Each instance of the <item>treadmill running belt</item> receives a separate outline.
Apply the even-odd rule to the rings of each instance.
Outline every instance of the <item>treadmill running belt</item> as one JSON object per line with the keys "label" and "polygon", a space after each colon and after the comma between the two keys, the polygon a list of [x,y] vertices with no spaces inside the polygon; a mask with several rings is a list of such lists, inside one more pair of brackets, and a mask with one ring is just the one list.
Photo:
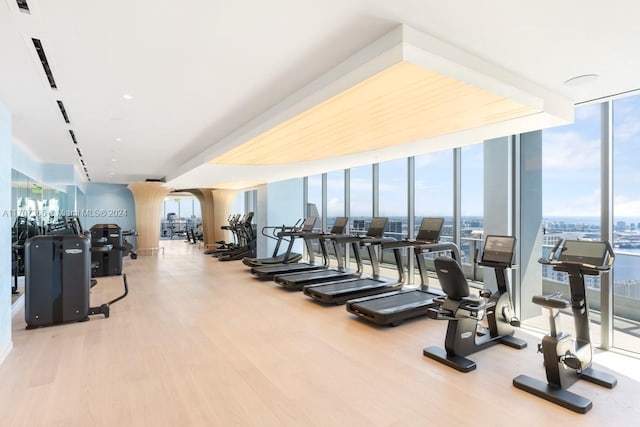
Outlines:
{"label": "treadmill running belt", "polygon": [[394,295],[369,300],[360,302],[354,302],[351,306],[359,310],[375,311],[381,313],[390,313],[400,311],[408,308],[417,307],[427,304],[430,305],[434,305],[433,300],[434,294],[416,290],[416,291],[401,292]]}
{"label": "treadmill running belt", "polygon": [[363,290],[388,286],[390,282],[381,281],[373,279],[366,278],[362,279],[359,279],[341,282],[330,283],[323,285],[315,286],[311,289],[327,294],[337,294],[346,293],[354,291]]}

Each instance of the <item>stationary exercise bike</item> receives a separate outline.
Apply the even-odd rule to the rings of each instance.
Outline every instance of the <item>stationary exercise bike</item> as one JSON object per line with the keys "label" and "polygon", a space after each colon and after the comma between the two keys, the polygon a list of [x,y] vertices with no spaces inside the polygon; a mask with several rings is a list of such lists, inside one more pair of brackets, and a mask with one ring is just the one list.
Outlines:
{"label": "stationary exercise bike", "polygon": [[[549,310],[550,333],[543,338],[542,343],[538,345],[538,351],[543,353],[545,370],[548,384],[522,374],[513,380],[513,386],[579,413],[585,413],[592,408],[592,402],[588,399],[566,390],[580,379],[588,381],[607,388],[613,388],[617,383],[616,377],[596,370],[591,367],[593,353],[589,330],[589,313],[584,280],[584,275],[598,275],[611,269],[614,261],[614,253],[608,241],[593,241],[559,240],[547,258],[539,259],[540,263],[553,266],[554,270],[568,273],[570,289],[570,300],[565,299],[561,293],[535,296],[531,301]],[[569,334],[558,330],[556,322],[560,310],[570,309],[573,313],[576,335],[575,339]]]}
{"label": "stationary exercise bike", "polygon": [[[520,323],[513,313],[507,285],[506,269],[511,268],[515,241],[513,236],[495,236],[491,235],[486,237],[481,260],[476,262],[481,266],[494,268],[498,291],[492,293],[487,289],[483,289],[478,296],[470,295],[469,286],[463,272],[456,261],[447,257],[439,257],[434,260],[437,275],[446,297],[434,298],[437,307],[431,308],[427,314],[430,318],[449,321],[446,334],[444,349],[436,346],[427,347],[423,351],[424,355],[462,372],[468,372],[476,369],[476,363],[464,357],[499,343],[521,350],[527,346],[527,342],[513,336],[515,329]],[[487,327],[480,323],[486,317]]]}

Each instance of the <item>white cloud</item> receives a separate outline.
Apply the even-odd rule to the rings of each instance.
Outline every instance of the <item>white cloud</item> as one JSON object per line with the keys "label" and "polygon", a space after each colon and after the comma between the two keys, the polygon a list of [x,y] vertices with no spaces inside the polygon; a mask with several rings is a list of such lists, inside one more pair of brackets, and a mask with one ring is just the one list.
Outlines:
{"label": "white cloud", "polygon": [[620,122],[616,122],[613,135],[615,143],[626,142],[631,142],[640,138],[640,120],[638,120],[638,117],[633,117],[625,116],[625,119]]}
{"label": "white cloud", "polygon": [[582,106],[575,109],[575,121],[593,121],[600,120],[600,104],[589,104],[591,105]]}
{"label": "white cloud", "polygon": [[600,192],[598,188],[586,194],[575,194],[570,191],[561,192],[551,200],[546,198],[543,208],[544,216],[600,216]]}
{"label": "white cloud", "polygon": [[600,147],[599,140],[595,139],[586,140],[577,131],[547,131],[544,136],[545,140],[543,147],[543,166],[545,170],[554,169],[584,169],[590,167],[599,167],[600,157],[593,153],[599,153]]}

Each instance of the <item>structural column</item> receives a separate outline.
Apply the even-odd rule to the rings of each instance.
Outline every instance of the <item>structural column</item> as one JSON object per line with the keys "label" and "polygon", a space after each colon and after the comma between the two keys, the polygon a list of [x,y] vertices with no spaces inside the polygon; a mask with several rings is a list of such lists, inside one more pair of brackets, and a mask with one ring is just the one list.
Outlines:
{"label": "structural column", "polygon": [[159,247],[159,233],[161,221],[162,207],[163,200],[170,191],[170,189],[165,187],[159,182],[140,182],[129,184],[128,188],[133,195],[135,204],[136,224],[136,229],[139,234],[137,238],[137,251],[138,255],[152,255]]}

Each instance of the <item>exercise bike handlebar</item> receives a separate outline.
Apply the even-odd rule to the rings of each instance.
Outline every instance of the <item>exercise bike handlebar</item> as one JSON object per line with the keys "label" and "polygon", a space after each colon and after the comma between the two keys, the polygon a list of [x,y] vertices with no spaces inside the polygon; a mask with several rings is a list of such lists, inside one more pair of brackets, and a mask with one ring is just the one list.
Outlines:
{"label": "exercise bike handlebar", "polygon": [[[579,241],[586,244],[594,243],[595,244],[599,243],[604,244],[605,253],[602,253],[600,265],[582,261],[584,260],[578,258],[574,259],[563,259],[563,252],[567,250],[567,239],[559,239],[553,247],[548,256],[540,258],[538,262],[545,265],[550,265],[554,267],[571,266],[576,266],[588,274],[597,274],[610,270],[614,264],[615,256],[613,249],[608,241]],[[595,259],[599,257],[591,257],[588,259]]]}

